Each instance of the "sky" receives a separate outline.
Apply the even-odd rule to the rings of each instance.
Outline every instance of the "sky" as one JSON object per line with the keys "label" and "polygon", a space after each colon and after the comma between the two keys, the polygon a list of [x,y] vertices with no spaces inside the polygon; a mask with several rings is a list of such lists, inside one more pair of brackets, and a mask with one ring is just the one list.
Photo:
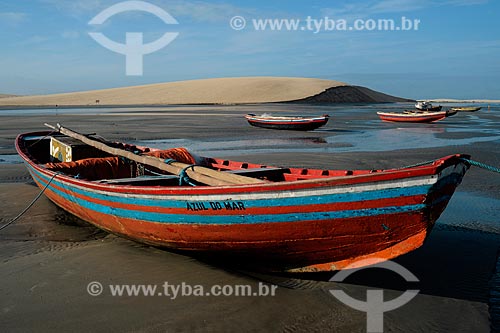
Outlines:
{"label": "sky", "polygon": [[[88,24],[97,15],[121,0],[0,0],[0,93],[27,95],[79,91],[185,80],[222,77],[267,76],[307,77],[338,80],[351,84],[364,86],[393,95],[415,99],[434,98],[451,98],[500,99],[500,0],[413,0],[295,1],[259,0],[249,1],[147,0],[151,4],[169,14],[178,24],[170,24],[152,13],[136,10],[118,13],[99,24]],[[142,56],[142,75],[126,75],[126,55],[109,50],[93,39],[89,33],[100,33],[116,43],[125,44],[126,33],[142,32],[144,45],[156,41],[166,33],[178,33],[175,39],[159,50]],[[414,24],[419,19],[418,29],[385,31],[376,29],[346,29],[357,20],[366,24],[389,18],[399,27],[403,16]],[[266,30],[257,29],[255,22],[268,19],[301,21],[297,29]],[[240,20],[231,19],[236,16],[244,18],[246,26],[242,28]]]}

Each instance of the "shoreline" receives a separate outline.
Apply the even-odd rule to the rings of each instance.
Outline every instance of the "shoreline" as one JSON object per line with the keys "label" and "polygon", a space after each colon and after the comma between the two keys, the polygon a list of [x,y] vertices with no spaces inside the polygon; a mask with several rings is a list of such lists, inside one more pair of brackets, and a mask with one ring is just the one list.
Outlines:
{"label": "shoreline", "polygon": [[159,108],[182,107],[196,107],[205,106],[209,107],[211,106],[215,107],[220,106],[237,106],[276,105],[280,104],[301,105],[299,104],[308,105],[325,105],[340,106],[381,104],[407,104],[404,102],[372,102],[354,103],[349,102],[343,103],[325,103],[323,104],[300,101],[285,101],[283,102],[243,103],[209,103],[187,104],[126,104],[128,105],[112,104],[108,105],[104,104],[94,105],[96,104],[82,105],[39,105],[41,104],[33,105],[0,105],[0,110],[21,110],[38,109],[42,110],[53,109],[79,109],[83,108],[96,109],[104,109],[108,108],[112,109],[119,108],[129,108],[133,109],[148,108]]}
{"label": "shoreline", "polygon": [[[66,105],[54,104],[23,104],[0,105],[0,110],[31,110],[29,109],[43,110],[62,109],[60,110],[82,109],[108,109],[128,108],[132,109],[149,108],[191,107],[200,107],[205,106],[209,107],[226,106],[256,106],[277,105],[281,104],[286,105],[331,106],[369,105],[378,104],[401,105],[410,104],[416,100],[393,102],[317,102],[306,100],[299,100],[272,102],[224,103],[197,103],[175,104],[70,104]],[[500,100],[477,100],[429,99],[424,100],[433,103],[462,104],[460,103],[481,104],[500,104]]]}
{"label": "shoreline", "polygon": [[434,103],[463,103],[482,104],[499,104],[500,100],[494,99],[422,99],[422,101],[426,101]]}

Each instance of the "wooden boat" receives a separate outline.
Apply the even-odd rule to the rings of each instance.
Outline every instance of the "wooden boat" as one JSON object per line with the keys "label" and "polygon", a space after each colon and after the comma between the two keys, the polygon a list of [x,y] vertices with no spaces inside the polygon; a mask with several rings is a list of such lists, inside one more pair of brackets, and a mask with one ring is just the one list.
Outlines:
{"label": "wooden boat", "polygon": [[403,112],[377,112],[377,114],[381,120],[391,122],[403,122],[424,123],[428,123],[438,121],[443,119],[450,115],[447,111],[430,112],[426,112],[415,110],[407,110]]}
{"label": "wooden boat", "polygon": [[[462,159],[470,156],[457,154],[440,158],[427,165],[387,170],[322,170],[298,168],[279,168],[266,165],[195,156],[183,149],[159,150],[106,142],[85,136],[87,142],[100,141],[94,146],[104,150],[106,154],[87,145],[68,145],[72,157],[79,156],[79,160],[68,162],[53,162],[51,156],[58,156],[57,149],[50,149],[59,143],[68,141],[68,137],[46,132],[19,134],[16,140],[16,147],[34,180],[48,198],[68,212],[108,232],[140,242],[194,254],[199,254],[264,270],[296,272],[332,271],[342,269],[361,260],[369,259],[374,263],[397,257],[421,246],[470,166]],[[223,178],[227,175],[243,181],[239,184],[208,186],[194,179],[197,168],[210,170]],[[169,174],[153,166],[151,160],[158,161],[160,167],[186,163],[179,175]],[[112,151],[129,152],[132,160],[119,156],[105,155]],[[187,174],[189,178],[184,185],[179,183]],[[143,159],[146,164],[135,162]]]}
{"label": "wooden boat", "polygon": [[280,116],[274,116],[266,115],[258,116],[254,114],[247,114],[245,117],[249,123],[249,124],[253,126],[271,129],[290,130],[300,130],[304,131],[309,130],[313,130],[322,126],[326,125],[329,119],[329,115],[325,115],[317,117],[302,117]]}
{"label": "wooden boat", "polygon": [[482,109],[482,107],[455,107],[451,108],[451,110],[459,112],[474,112],[478,111]]}
{"label": "wooden boat", "polygon": [[430,102],[420,101],[415,104],[415,108],[422,111],[441,111],[442,109],[442,105],[434,107]]}
{"label": "wooden boat", "polygon": [[448,109],[450,110],[446,110],[446,117],[450,117],[457,114],[459,112],[456,110]]}

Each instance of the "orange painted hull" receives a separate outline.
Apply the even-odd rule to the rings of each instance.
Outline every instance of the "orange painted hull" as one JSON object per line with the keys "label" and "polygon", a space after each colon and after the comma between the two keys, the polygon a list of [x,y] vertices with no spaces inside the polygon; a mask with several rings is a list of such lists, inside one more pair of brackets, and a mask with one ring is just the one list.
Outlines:
{"label": "orange painted hull", "polygon": [[[445,157],[428,166],[372,172],[366,171],[336,171],[291,169],[288,180],[273,183],[214,187],[206,186],[122,186],[105,184],[57,174],[36,161],[26,141],[20,136],[17,140],[17,148],[37,184],[42,188],[48,185],[45,193],[50,200],[67,211],[107,231],[136,241],[177,250],[254,264],[260,269],[296,272],[339,270],[362,259],[383,260],[390,259],[420,247],[460,182],[468,167],[459,155]],[[251,164],[211,159],[213,168],[264,167]]]}

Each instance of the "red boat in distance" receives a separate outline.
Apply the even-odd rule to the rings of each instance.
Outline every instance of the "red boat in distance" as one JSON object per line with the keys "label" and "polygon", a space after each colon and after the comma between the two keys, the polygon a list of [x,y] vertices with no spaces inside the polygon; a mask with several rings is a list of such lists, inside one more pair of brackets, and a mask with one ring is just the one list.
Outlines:
{"label": "red boat in distance", "polygon": [[433,112],[421,111],[406,111],[402,112],[376,112],[382,121],[393,122],[401,122],[424,123],[429,123],[438,121],[443,119],[451,115],[446,111]]}
{"label": "red boat in distance", "polygon": [[317,117],[286,116],[277,116],[265,115],[258,116],[254,114],[247,114],[245,117],[250,125],[263,128],[285,130],[300,130],[302,131],[313,130],[322,126],[326,125],[329,119],[329,115],[324,115]]}

